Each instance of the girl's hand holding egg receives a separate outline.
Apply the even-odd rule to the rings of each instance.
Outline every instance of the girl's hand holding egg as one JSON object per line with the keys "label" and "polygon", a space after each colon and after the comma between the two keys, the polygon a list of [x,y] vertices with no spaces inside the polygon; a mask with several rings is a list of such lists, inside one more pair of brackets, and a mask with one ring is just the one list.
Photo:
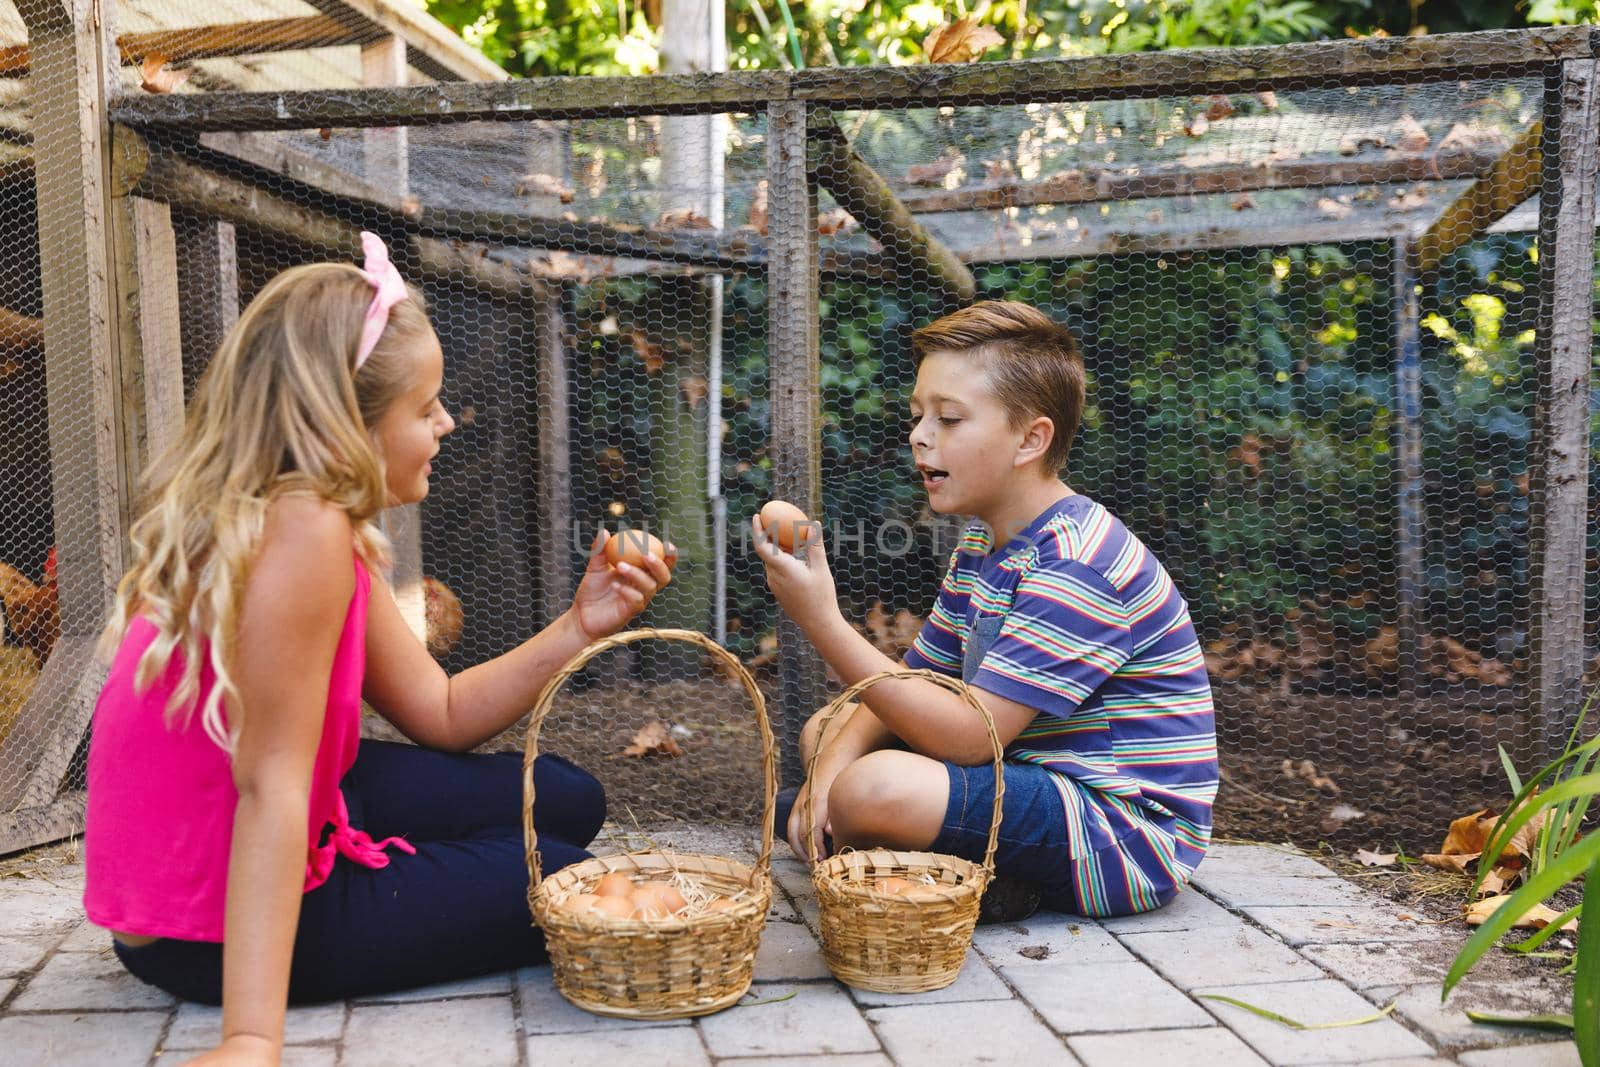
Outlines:
{"label": "girl's hand holding egg", "polygon": [[646,608],[659,590],[671,581],[671,570],[678,558],[676,547],[640,530],[625,530],[609,536],[602,528],[597,534],[586,569],[569,614],[587,643],[615,633]]}
{"label": "girl's hand holding egg", "polygon": [[822,540],[820,525],[793,504],[776,500],[768,503],[751,520],[754,550],[765,565],[768,585],[782,608],[816,642],[815,629],[835,623],[845,625],[837,604],[837,595]]}

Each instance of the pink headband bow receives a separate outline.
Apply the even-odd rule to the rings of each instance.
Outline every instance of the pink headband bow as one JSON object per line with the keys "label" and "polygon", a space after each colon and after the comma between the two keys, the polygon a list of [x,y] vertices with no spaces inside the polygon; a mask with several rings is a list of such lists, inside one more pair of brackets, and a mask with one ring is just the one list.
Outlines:
{"label": "pink headband bow", "polygon": [[375,292],[366,314],[352,373],[359,371],[372,352],[387,324],[390,310],[409,295],[404,282],[389,258],[386,247],[378,235],[362,230],[360,237],[365,258],[362,273]]}

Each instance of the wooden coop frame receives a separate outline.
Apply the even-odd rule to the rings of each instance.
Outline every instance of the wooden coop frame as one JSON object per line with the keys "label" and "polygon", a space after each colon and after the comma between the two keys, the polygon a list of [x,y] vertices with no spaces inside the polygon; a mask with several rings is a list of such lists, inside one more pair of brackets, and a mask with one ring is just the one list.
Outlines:
{"label": "wooden coop frame", "polygon": [[[38,101],[39,127],[59,134],[34,140],[37,168],[83,178],[40,186],[41,217],[61,229],[44,235],[45,348],[52,392],[73,383],[95,397],[94,439],[52,444],[55,482],[99,486],[91,512],[56,515],[62,557],[97,561],[60,574],[64,654],[53,656],[28,710],[44,737],[19,725],[0,752],[0,767],[23,740],[45,753],[21,792],[0,796],[0,853],[72,828],[82,798],[57,796],[101,678],[88,652],[121,566],[129,493],[142,456],[182,417],[175,263],[225,261],[212,233],[173,227],[173,209],[290,235],[310,251],[352,258],[361,225],[402,243],[425,274],[451,275],[547,319],[537,354],[549,382],[563,375],[562,281],[536,279],[471,252],[484,244],[625,257],[704,271],[765,270],[768,287],[773,493],[816,515],[821,505],[818,292],[823,274],[889,279],[898,255],[915,257],[956,303],[973,298],[973,264],[1010,259],[1354,241],[1391,241],[1394,258],[1401,677],[1416,673],[1422,580],[1420,399],[1416,281],[1490,226],[1518,225],[1513,215],[1538,193],[1539,273],[1536,417],[1530,472],[1531,685],[1525,756],[1543,757],[1569,727],[1581,699],[1596,185],[1600,165],[1596,30],[1563,28],[961,65],[463,82],[313,91],[118,96],[105,74],[110,43],[84,9],[52,5],[30,17],[31,63],[77,69],[76,96]],[[897,194],[834,128],[828,110],[1055,102],[1448,81],[1475,76],[1542,78],[1544,116],[1504,151],[1457,149],[1388,160],[1160,168],[1131,177],[1117,168],[1044,187],[1015,182],[978,190]],[[768,236],[729,230],[656,232],[600,223],[421,206],[346,173],[252,138],[254,132],[349,127],[371,131],[480,120],[548,120],[753,113],[767,118]],[[1422,235],[1330,222],[1284,228],[1243,226],[957,255],[917,220],[929,211],[1047,203],[1103,203],[1119,197],[1305,187],[1426,177],[1473,179]],[[790,622],[781,620],[777,710],[787,779],[797,775],[795,739],[806,716],[824,702],[825,669]],[[547,544],[571,524],[562,400],[555,398],[539,440],[545,454],[536,537]],[[820,255],[816,221],[819,182],[879,245],[882,253]],[[393,40],[421,32],[381,20],[373,3],[317,0],[318,8],[356,10]],[[296,191],[293,199],[248,181],[249,167]],[[180,155],[163,144],[178,135],[203,140]],[[546,607],[561,610],[561,587],[545,590]]]}

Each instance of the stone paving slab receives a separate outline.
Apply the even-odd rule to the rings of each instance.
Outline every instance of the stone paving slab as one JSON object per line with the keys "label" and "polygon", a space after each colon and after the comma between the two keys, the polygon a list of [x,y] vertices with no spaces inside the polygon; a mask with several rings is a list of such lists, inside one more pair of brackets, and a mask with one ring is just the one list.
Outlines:
{"label": "stone paving slab", "polygon": [[893,1067],[893,1061],[881,1053],[839,1054],[823,1056],[773,1057],[739,1057],[722,1059],[718,1063],[732,1067]]}
{"label": "stone paving slab", "polygon": [[[1227,1026],[1266,1059],[1277,1065],[1303,1065],[1329,1063],[1369,1063],[1376,1059],[1431,1055],[1434,1050],[1391,1017],[1360,1025],[1322,1030],[1294,1030],[1230,1004],[1206,1000],[1207,1007]],[[1333,980],[1322,980],[1213,988],[1197,991],[1229,996],[1307,1024],[1342,1021],[1372,1015],[1373,1006],[1349,988]]]}
{"label": "stone paving slab", "polygon": [[1310,944],[1335,942],[1432,941],[1442,936],[1438,928],[1401,918],[1409,913],[1384,905],[1347,905],[1251,907],[1242,909],[1246,915],[1296,948]]}
{"label": "stone paving slab", "polygon": [[1131,934],[1121,938],[1122,943],[1178,987],[1186,990],[1201,986],[1303,980],[1324,977],[1319,968],[1267,934],[1236,921],[1228,925],[1187,931]]}
{"label": "stone paving slab", "polygon": [[1096,920],[1103,929],[1116,934],[1184,930],[1206,928],[1232,922],[1233,918],[1227,910],[1200,892],[1189,890],[1181,892],[1163,908],[1137,915]]}
{"label": "stone paving slab", "polygon": [[22,937],[0,936],[0,975],[12,975],[24,973],[33,969],[43,960],[50,950],[54,941],[54,937]]}
{"label": "stone paving slab", "polygon": [[11,1006],[14,1010],[23,1011],[165,1008],[175,1004],[172,997],[129,974],[114,956],[108,958],[96,953],[56,953],[29,981],[27,986]]}
{"label": "stone paving slab", "polygon": [[1245,845],[1217,843],[1211,845],[1193,879],[1195,886],[1209,892],[1208,886],[1219,879],[1232,879],[1243,873],[1255,877],[1286,876],[1317,877],[1338,877],[1335,873],[1314,858],[1288,846]]}
{"label": "stone paving slab", "polygon": [[1302,954],[1358,991],[1383,986],[1400,986],[1432,982],[1436,990],[1442,981],[1455,954],[1456,945],[1442,943],[1437,946],[1420,946],[1415,943],[1367,942],[1314,944],[1303,946]]}
{"label": "stone paving slab", "polygon": [[570,1004],[555,989],[549,965],[521,969],[515,974],[520,1013],[524,1032],[529,1035],[544,1035],[603,1031],[607,1033],[629,1029],[689,1025],[689,1020],[633,1020],[599,1016],[584,1011]]}
{"label": "stone paving slab", "polygon": [[[850,994],[858,1004],[869,1007],[882,1007],[916,1004],[956,1004],[960,1002],[979,1001],[1010,1000],[1012,995],[1010,990],[983,959],[974,952],[969,951],[956,980],[944,988],[921,993],[897,994],[850,988]],[[961,1010],[952,1006],[951,1011]]]}
{"label": "stone paving slab", "polygon": [[607,1034],[604,1041],[596,1041],[593,1034],[535,1035],[527,1038],[526,1063],[570,1067],[618,1067],[632,1062],[690,1067],[710,1066],[711,1061],[699,1034],[693,1027],[662,1027],[621,1031]]}
{"label": "stone paving slab", "polygon": [[1206,882],[1205,892],[1222,904],[1235,909],[1251,906],[1332,906],[1371,905],[1372,895],[1343,878],[1311,877],[1299,875],[1256,874],[1242,872],[1237,875],[1230,874],[1215,876]]}
{"label": "stone paving slab", "polygon": [[359,1005],[352,1009],[345,1033],[341,1063],[347,1067],[436,1067],[443,1064],[472,1064],[479,1067],[515,1067],[519,1058],[509,997],[485,997],[423,1003]]}
{"label": "stone paving slab", "polygon": [[8,937],[62,936],[84,921],[81,879],[7,879],[0,887],[0,930]]}
{"label": "stone paving slab", "polygon": [[810,1055],[834,1052],[880,1052],[880,1044],[847,992],[840,985],[797,985],[790,999],[748,1007],[737,1008],[702,1018],[697,1024],[711,1053],[716,1056],[755,1055]]}
{"label": "stone paving slab", "polygon": [[0,1019],[0,1047],[8,1063],[20,1065],[47,1064],[51,1067],[143,1067],[154,1053],[168,1015],[161,1012],[109,1012],[89,1014],[54,1014],[34,1015],[12,1014]]}
{"label": "stone paving slab", "polygon": [[1073,965],[1065,964],[1007,967],[1000,969],[1003,976],[1055,1031],[1065,1034],[1111,1031],[1136,1031],[1209,1025],[1212,1021],[1207,1012],[1143,963],[1135,962]]}
{"label": "stone paving slab", "polygon": [[900,1064],[913,1065],[996,1063],[1053,1065],[1073,1065],[1078,1061],[1065,1049],[1060,1038],[1038,1021],[1023,1003],[985,1003],[981,1009],[952,1018],[948,1009],[931,1005],[873,1009],[868,1015],[894,1059]]}
{"label": "stone paving slab", "polygon": [[[342,1003],[291,1007],[286,1014],[284,1041],[286,1045],[295,1045],[337,1041],[343,1034],[347,1011],[346,1004]],[[165,1049],[209,1050],[221,1039],[221,1008],[184,1002],[179,1006],[163,1043]]]}
{"label": "stone paving slab", "polygon": [[769,921],[764,928],[754,967],[754,982],[822,980],[831,976],[823,957],[820,944],[811,930],[798,920],[792,923]]}
{"label": "stone paving slab", "polygon": [[87,922],[80,922],[66,939],[61,942],[58,947],[60,951],[80,952],[103,952],[110,953],[112,949],[112,938],[107,931]]}
{"label": "stone paving slab", "polygon": [[1440,983],[1431,983],[1392,988],[1382,987],[1367,990],[1364,995],[1374,1003],[1382,1005],[1397,1001],[1396,1014],[1414,1030],[1421,1032],[1436,1046],[1445,1051],[1549,1040],[1549,1032],[1536,1029],[1494,1026],[1475,1023],[1464,1014],[1467,1009],[1482,1010],[1514,1015],[1549,1010],[1549,992],[1532,980],[1488,983],[1469,975],[1452,992],[1447,1002],[1440,1002]]}
{"label": "stone paving slab", "polygon": [[1463,1053],[1457,1060],[1464,1067],[1580,1067],[1580,1059],[1575,1045],[1569,1041],[1558,1043],[1545,1043]]}
{"label": "stone paving slab", "polygon": [[1099,962],[1129,962],[1134,957],[1106,929],[1093,920],[1055,913],[1041,912],[1021,922],[977,927],[972,945],[996,966],[1025,966],[1031,963],[1073,964]]}
{"label": "stone paving slab", "polygon": [[1206,1028],[1115,1034],[1082,1035],[1071,1038],[1068,1043],[1084,1067],[1127,1067],[1131,1064],[1158,1064],[1162,1067],[1266,1067],[1267,1063],[1232,1032],[1220,1026]]}

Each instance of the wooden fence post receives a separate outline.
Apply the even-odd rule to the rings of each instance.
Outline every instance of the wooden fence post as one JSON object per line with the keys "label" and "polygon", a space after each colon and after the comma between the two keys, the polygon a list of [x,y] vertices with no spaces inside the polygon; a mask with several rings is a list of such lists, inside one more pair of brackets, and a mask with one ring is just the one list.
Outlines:
{"label": "wooden fence post", "polygon": [[114,18],[109,0],[24,0],[18,8],[28,28],[31,57],[30,92],[44,320],[44,346],[61,636],[18,720],[0,748],[0,853],[64,835],[81,819],[82,793],[61,794],[75,752],[84,735],[104,671],[93,650],[123,564],[123,519],[128,491],[119,403],[118,326],[108,219],[108,99],[117,69],[106,32]]}
{"label": "wooden fence post", "polygon": [[[774,101],[768,106],[767,153],[769,202],[768,353],[774,497],[792,502],[814,518],[821,518],[820,362],[818,321],[819,271],[815,191],[807,174],[807,104],[800,101]],[[803,780],[798,753],[798,735],[807,718],[823,704],[825,673],[821,658],[792,621],[780,614],[778,625],[778,714],[781,740],[781,778],[791,784]]]}
{"label": "wooden fence post", "polygon": [[1398,681],[1402,697],[1414,699],[1420,672],[1420,616],[1425,594],[1424,545],[1425,515],[1422,488],[1421,386],[1418,284],[1411,242],[1403,232],[1392,239],[1391,264],[1394,291],[1397,524],[1396,560],[1398,605]]}
{"label": "wooden fence post", "polygon": [[[412,504],[384,510],[380,525],[393,544],[393,568],[390,580],[400,612],[419,639],[426,640],[425,598],[423,586],[422,521],[420,504]],[[364,177],[369,184],[392,191],[396,199],[403,199],[409,192],[408,127],[371,128],[363,131]],[[406,83],[407,47],[403,39],[390,35],[362,47],[362,84],[369,87],[402,86]]]}
{"label": "wooden fence post", "polygon": [[1536,349],[1537,386],[1531,456],[1529,520],[1530,604],[1530,719],[1523,755],[1525,773],[1558,755],[1581,705],[1584,673],[1585,593],[1588,517],[1590,379],[1594,304],[1595,190],[1600,163],[1600,96],[1596,60],[1566,60],[1547,76],[1539,236],[1539,312]]}

